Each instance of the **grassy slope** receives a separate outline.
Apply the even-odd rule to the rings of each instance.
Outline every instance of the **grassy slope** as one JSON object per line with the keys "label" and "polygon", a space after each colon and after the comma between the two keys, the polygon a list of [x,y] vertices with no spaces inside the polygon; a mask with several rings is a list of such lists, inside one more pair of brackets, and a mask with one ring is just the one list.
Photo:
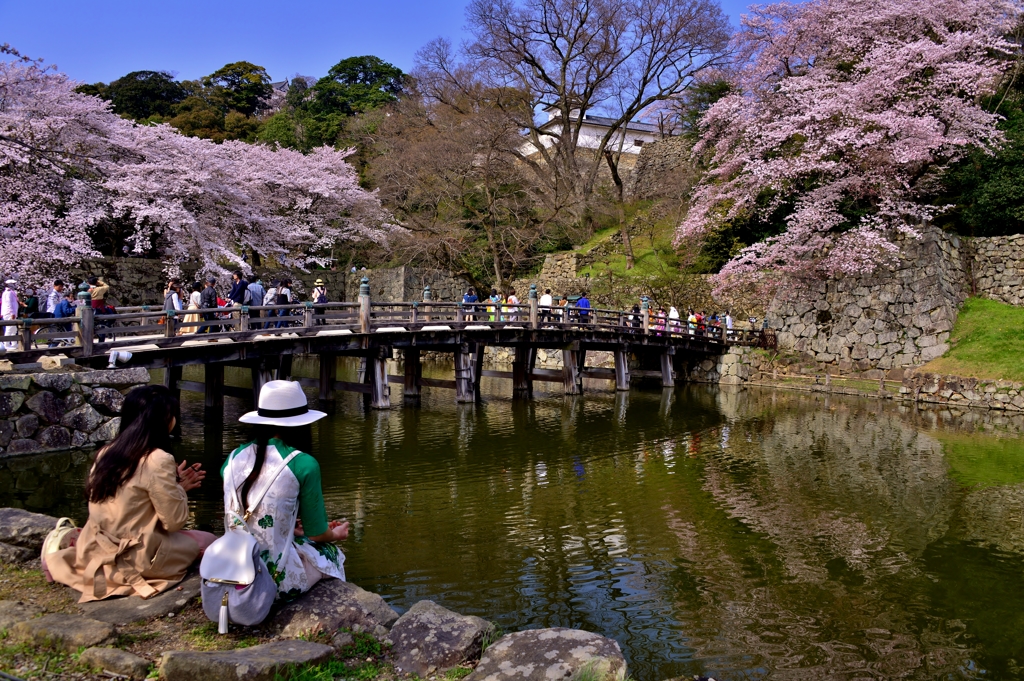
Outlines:
{"label": "grassy slope", "polygon": [[[676,267],[676,259],[672,243],[675,226],[664,221],[656,226],[652,234],[633,234],[631,239],[635,260],[634,270],[626,270],[626,258],[624,253],[615,253],[603,255],[592,265],[580,269],[579,276],[588,273],[595,277],[611,268],[614,274],[621,276],[636,276],[661,273],[665,268]],[[581,253],[588,253],[620,232],[617,226],[600,230],[586,243],[576,249]],[[620,245],[617,250],[622,250]]]}
{"label": "grassy slope", "polygon": [[951,335],[952,349],[943,356],[923,366],[921,370],[928,372],[998,380],[1024,381],[1024,309],[985,299],[971,298],[966,301],[959,315]]}

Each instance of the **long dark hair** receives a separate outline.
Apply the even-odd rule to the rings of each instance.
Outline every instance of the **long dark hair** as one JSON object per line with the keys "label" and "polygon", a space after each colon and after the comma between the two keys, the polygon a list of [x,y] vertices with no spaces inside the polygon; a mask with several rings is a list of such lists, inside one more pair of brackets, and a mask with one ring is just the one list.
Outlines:
{"label": "long dark hair", "polygon": [[274,425],[261,424],[254,427],[254,437],[256,445],[256,456],[253,468],[244,481],[239,494],[243,508],[248,508],[248,494],[261,473],[266,457],[266,449],[270,439],[277,437],[290,447],[303,452],[309,453],[312,448],[312,430],[310,425],[294,427],[282,427]]}
{"label": "long dark hair", "polygon": [[173,419],[180,420],[180,404],[168,388],[157,385],[135,387],[127,394],[121,412],[120,430],[116,438],[100,453],[84,487],[88,502],[99,503],[115,496],[119,488],[133,476],[140,462],[155,449],[166,448],[170,438],[169,431]]}

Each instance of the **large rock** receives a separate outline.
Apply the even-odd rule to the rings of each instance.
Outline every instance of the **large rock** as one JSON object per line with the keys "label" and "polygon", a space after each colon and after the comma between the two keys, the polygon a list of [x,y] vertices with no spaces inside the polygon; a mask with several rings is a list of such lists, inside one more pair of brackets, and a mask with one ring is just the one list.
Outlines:
{"label": "large rock", "polygon": [[[17,564],[25,562],[37,556],[38,554],[29,549],[0,542],[0,565],[7,564]],[[0,625],[0,629],[4,628]]]}
{"label": "large rock", "polygon": [[59,614],[49,614],[41,617],[22,621],[12,626],[9,631],[13,641],[23,642],[35,645],[56,644],[71,652],[76,652],[81,647],[99,646],[112,641],[116,634],[115,627],[111,624],[75,615]]}
{"label": "large rock", "polygon": [[0,418],[6,418],[14,415],[24,402],[25,396],[23,392],[0,392]]}
{"label": "large rock", "polygon": [[74,380],[79,384],[95,386],[105,386],[126,387],[141,384],[148,384],[150,380],[149,372],[145,368],[138,367],[134,368],[92,371],[74,374]]}
{"label": "large rock", "polygon": [[80,664],[138,680],[146,678],[151,665],[148,660],[128,652],[114,648],[104,647],[95,647],[84,650],[78,660]]}
{"label": "large rock", "polygon": [[8,445],[14,436],[15,430],[14,424],[10,421],[6,420],[0,420],[0,447],[4,447]]}
{"label": "large rock", "polygon": [[48,424],[59,424],[66,411],[63,401],[54,395],[54,393],[47,391],[41,391],[28,399],[25,404],[31,410]]}
{"label": "large rock", "polygon": [[377,626],[388,628],[398,619],[398,615],[379,595],[364,590],[350,582],[334,579],[326,579],[319,582],[308,592],[284,607],[271,618],[269,628],[283,638],[294,638],[318,629],[330,635],[342,627],[374,632]]}
{"label": "large rock", "polygon": [[18,419],[15,424],[17,433],[20,438],[31,438],[38,430],[40,423],[39,417],[35,414],[26,414]]}
{"label": "large rock", "polygon": [[7,451],[10,454],[22,454],[35,452],[41,449],[39,443],[32,439],[21,438],[19,439],[12,440],[9,445]]}
{"label": "large rock", "polygon": [[15,391],[27,391],[31,383],[31,375],[0,375],[0,390]]}
{"label": "large rock", "polygon": [[19,622],[34,618],[42,612],[41,608],[36,606],[27,604],[17,601],[0,601],[0,631],[7,630]]}
{"label": "large rock", "polygon": [[192,573],[176,586],[165,592],[144,600],[137,596],[114,598],[78,604],[78,608],[87,617],[119,626],[179,612],[194,598],[200,593],[201,579],[198,573]]}
{"label": "large rock", "polygon": [[160,678],[164,681],[274,681],[282,672],[298,666],[318,664],[332,658],[334,650],[331,646],[305,641],[294,640],[290,641],[277,641],[248,648],[225,651],[206,652],[188,651],[173,651],[164,653],[160,666]]}
{"label": "large rock", "polygon": [[71,445],[71,435],[68,429],[58,425],[53,425],[45,428],[37,435],[36,439],[42,448],[51,450],[62,449],[68,449]]}
{"label": "large rock", "polygon": [[387,640],[392,646],[392,655],[396,669],[403,673],[412,673],[422,677],[449,669],[465,661],[479,658],[483,636],[493,634],[494,625],[480,617],[460,615],[426,599],[416,603],[394,623]]}
{"label": "large rock", "polygon": [[57,519],[50,516],[13,508],[0,508],[0,542],[29,549],[38,553],[46,536],[55,527]]}
{"label": "large rock", "polygon": [[31,375],[32,381],[37,385],[47,390],[51,390],[57,392],[64,392],[71,388],[74,382],[73,376],[69,373],[36,373]]}
{"label": "large rock", "polygon": [[60,424],[71,429],[90,433],[103,423],[104,418],[98,411],[88,404],[84,404],[65,414]]}
{"label": "large rock", "polygon": [[617,642],[599,635],[579,630],[563,628],[552,628],[516,632],[503,637],[487,649],[473,672],[464,681],[557,681],[575,676],[582,669],[588,669],[588,676],[603,681],[620,681],[625,677],[626,664]]}
{"label": "large rock", "polygon": [[121,417],[114,417],[95,430],[89,437],[90,442],[107,442],[113,440],[118,434],[121,422]]}
{"label": "large rock", "polygon": [[109,414],[119,414],[124,402],[124,396],[117,390],[110,388],[101,387],[95,389],[88,400],[92,405]]}

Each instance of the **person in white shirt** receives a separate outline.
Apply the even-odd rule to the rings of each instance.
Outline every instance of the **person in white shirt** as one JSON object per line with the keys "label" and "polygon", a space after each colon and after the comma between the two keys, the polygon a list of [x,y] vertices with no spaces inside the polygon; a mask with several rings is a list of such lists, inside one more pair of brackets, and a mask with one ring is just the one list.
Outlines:
{"label": "person in white shirt", "polygon": [[44,312],[52,316],[60,303],[64,297],[64,283],[59,279],[53,282],[53,286],[47,296]]}
{"label": "person in white shirt", "polygon": [[732,333],[733,327],[733,320],[731,316],[731,312],[727,310],[725,314],[725,323],[727,331],[727,335],[731,337],[734,334]]}
{"label": "person in white shirt", "polygon": [[[5,289],[0,300],[0,316],[4,320],[16,320],[19,308],[15,280],[10,279],[5,282]],[[16,337],[18,334],[18,329],[16,325],[4,326],[4,336],[12,336]],[[18,342],[16,341],[5,341],[4,346],[6,351],[14,351],[18,349]]]}
{"label": "person in white shirt", "polygon": [[550,310],[553,304],[551,291],[549,288],[544,290],[544,294],[540,296],[538,302],[540,321],[542,324],[550,319],[551,315]]}

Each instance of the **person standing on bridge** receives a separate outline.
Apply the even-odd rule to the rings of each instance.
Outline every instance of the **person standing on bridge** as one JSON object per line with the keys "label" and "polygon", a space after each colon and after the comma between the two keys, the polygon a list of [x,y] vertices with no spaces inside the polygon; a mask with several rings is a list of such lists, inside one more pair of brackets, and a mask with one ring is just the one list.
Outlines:
{"label": "person standing on bridge", "polygon": [[239,307],[245,305],[251,304],[250,299],[251,294],[248,292],[249,282],[244,278],[243,273],[239,270],[235,270],[232,274],[232,285],[227,298],[233,303],[233,306]]}
{"label": "person standing on bridge", "polygon": [[591,320],[591,303],[587,297],[587,293],[584,290],[581,294],[576,304],[578,311],[579,322],[582,324],[588,324]]}
{"label": "person standing on bridge", "polygon": [[[329,301],[328,295],[325,283],[322,278],[317,278],[314,283],[314,287],[311,293],[311,301],[316,305],[326,305]],[[315,314],[323,316],[326,312],[326,307],[315,307]],[[319,326],[327,324],[324,318],[316,319],[315,325]]]}
{"label": "person standing on bridge", "polygon": [[[265,384],[260,391],[257,410],[243,415],[238,421],[254,426],[252,441],[240,446],[231,453],[222,468],[226,530],[239,523],[245,523],[247,531],[255,537],[280,595],[296,595],[307,591],[323,577],[345,580],[344,555],[334,543],[348,538],[349,523],[343,520],[328,520],[323,497],[320,466],[310,453],[312,446],[311,424],[323,418],[326,413],[309,409],[306,397],[300,385],[290,381],[274,380]],[[246,519],[240,518],[249,506],[249,499],[264,489],[268,489]]]}
{"label": "person standing on bridge", "polygon": [[546,288],[538,300],[539,316],[539,323],[542,324],[551,320],[551,308],[553,304],[553,300],[550,288]]}
{"label": "person standing on bridge", "polygon": [[465,317],[466,321],[473,322],[475,319],[473,312],[478,302],[478,298],[476,293],[474,287],[469,287],[461,300],[466,308],[466,315]]}
{"label": "person standing on bridge", "polygon": [[[250,301],[249,305],[256,306],[260,306],[264,305],[264,299],[266,295],[266,291],[259,276],[254,275],[256,279],[248,284],[249,297]],[[261,316],[261,310],[249,310],[250,318],[257,318]],[[253,328],[261,328],[263,327],[258,323],[250,326]]]}
{"label": "person standing on bridge", "polygon": [[211,275],[206,278],[205,286],[200,295],[200,308],[205,311],[202,314],[205,323],[200,327],[198,333],[212,333],[219,330],[219,327],[209,323],[216,319],[216,312],[208,312],[205,310],[214,310],[218,309],[217,294],[215,287],[217,279]]}
{"label": "person standing on bridge", "polygon": [[[19,303],[16,288],[17,282],[12,279],[8,279],[5,283],[5,287],[0,305],[0,317],[6,321],[12,321],[17,319],[19,307]],[[4,326],[4,336],[10,336],[17,337],[18,333],[18,328],[16,325]],[[16,341],[6,341],[4,345],[6,351],[14,351],[18,349],[18,342]]]}

